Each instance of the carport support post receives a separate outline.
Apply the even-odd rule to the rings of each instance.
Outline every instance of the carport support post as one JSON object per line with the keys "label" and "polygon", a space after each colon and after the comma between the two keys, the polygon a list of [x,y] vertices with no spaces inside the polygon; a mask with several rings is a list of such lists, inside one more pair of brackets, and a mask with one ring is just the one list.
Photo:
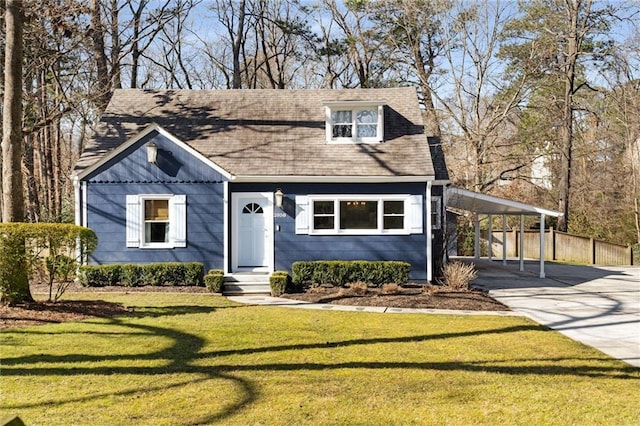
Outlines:
{"label": "carport support post", "polygon": [[520,231],[519,252],[519,258],[520,264],[519,269],[520,271],[524,271],[524,215],[520,214]]}
{"label": "carport support post", "polygon": [[540,272],[539,277],[543,280],[545,277],[545,271],[544,267],[545,257],[545,214],[541,214],[540,217]]}
{"label": "carport support post", "polygon": [[503,214],[502,217],[503,238],[502,243],[502,258],[503,266],[507,264],[507,250],[506,223],[506,215]]}
{"label": "carport support post", "polygon": [[475,214],[475,222],[474,249],[474,257],[477,261],[480,257],[480,230],[479,215]]}
{"label": "carport support post", "polygon": [[488,216],[488,258],[490,262],[492,259],[492,238],[493,234],[492,225],[492,216],[490,213]]}

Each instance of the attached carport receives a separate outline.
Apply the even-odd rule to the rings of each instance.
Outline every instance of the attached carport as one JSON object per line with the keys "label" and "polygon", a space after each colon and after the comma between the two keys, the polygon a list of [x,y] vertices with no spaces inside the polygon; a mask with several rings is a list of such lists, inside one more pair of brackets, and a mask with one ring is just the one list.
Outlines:
{"label": "attached carport", "polygon": [[[460,188],[447,187],[446,207],[467,211],[474,214],[475,235],[474,244],[474,254],[477,259],[480,255],[480,215],[487,215],[489,219],[488,224],[489,247],[492,247],[492,216],[497,215],[502,215],[503,246],[502,260],[505,265],[507,261],[506,252],[506,216],[520,216],[519,258],[520,266],[520,271],[524,271],[524,216],[539,216],[540,224],[540,250],[539,257],[540,261],[539,272],[539,278],[545,278],[545,247],[544,238],[545,220],[546,216],[555,217],[561,217],[563,213],[494,196],[483,194]],[[489,260],[493,254],[489,249]]]}

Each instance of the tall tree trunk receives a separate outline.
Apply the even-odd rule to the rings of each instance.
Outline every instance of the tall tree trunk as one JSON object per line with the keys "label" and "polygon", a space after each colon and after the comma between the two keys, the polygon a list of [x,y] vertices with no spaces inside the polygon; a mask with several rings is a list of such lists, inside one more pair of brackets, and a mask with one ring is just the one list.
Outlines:
{"label": "tall tree trunk", "polygon": [[[5,62],[4,77],[5,87],[3,105],[2,172],[2,195],[3,205],[2,218],[3,222],[20,222],[24,220],[24,199],[22,169],[23,140],[22,129],[22,72],[23,50],[23,26],[24,16],[22,0],[6,0],[5,21]],[[34,301],[30,292],[26,266],[19,262],[8,265],[10,270],[4,272],[0,290],[0,297],[5,301],[17,303]],[[25,250],[24,241],[9,250],[19,258],[24,259]]]}
{"label": "tall tree trunk", "polygon": [[241,48],[244,40],[244,28],[246,13],[246,4],[245,0],[241,0],[239,6],[238,25],[232,47],[233,57],[233,68],[232,89],[238,89],[242,88],[241,70],[240,63]]}
{"label": "tall tree trunk", "polygon": [[561,152],[561,172],[559,186],[559,208],[563,215],[558,222],[558,227],[560,231],[567,232],[570,221],[570,199],[574,130],[573,126],[574,120],[573,115],[576,65],[579,51],[578,28],[578,15],[580,6],[578,0],[574,0],[567,3],[570,22],[569,33],[567,43],[567,50],[565,56],[564,68],[565,90],[564,89],[561,141],[560,154]]}
{"label": "tall tree trunk", "polygon": [[22,176],[22,156],[23,152],[22,123],[22,71],[23,49],[23,6],[21,0],[7,0],[5,16],[6,34],[4,78],[5,82],[2,150],[3,164],[2,172],[3,192],[3,222],[20,222],[24,220],[24,202]]}
{"label": "tall tree trunk", "polygon": [[97,73],[97,82],[98,86],[95,92],[96,104],[100,112],[104,111],[110,98],[111,90],[111,81],[108,70],[107,57],[105,52],[104,35],[104,28],[102,24],[100,4],[99,0],[91,0],[91,36],[93,44],[93,54],[96,65]]}

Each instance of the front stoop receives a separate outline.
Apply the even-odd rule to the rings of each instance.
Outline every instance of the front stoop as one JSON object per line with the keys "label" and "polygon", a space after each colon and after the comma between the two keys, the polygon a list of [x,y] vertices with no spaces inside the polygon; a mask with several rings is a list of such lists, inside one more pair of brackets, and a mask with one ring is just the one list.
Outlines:
{"label": "front stoop", "polygon": [[269,279],[269,274],[261,273],[236,273],[225,276],[223,287],[223,294],[226,295],[269,294],[271,294]]}

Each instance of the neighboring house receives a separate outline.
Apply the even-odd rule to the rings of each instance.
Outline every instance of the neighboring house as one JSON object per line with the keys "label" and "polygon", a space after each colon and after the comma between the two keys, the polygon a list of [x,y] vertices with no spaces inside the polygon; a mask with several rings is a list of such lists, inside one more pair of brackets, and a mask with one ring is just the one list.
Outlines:
{"label": "neighboring house", "polygon": [[89,260],[92,264],[175,261],[200,261],[208,268],[222,269],[229,275],[247,272],[267,274],[275,270],[290,270],[293,262],[301,260],[401,260],[412,264],[411,279],[431,280],[434,273],[433,260],[443,256],[443,187],[448,181],[441,150],[424,135],[422,114],[415,88],[340,90],[116,90],[91,140],[87,144],[75,170],[77,223],[94,229],[99,243]]}

